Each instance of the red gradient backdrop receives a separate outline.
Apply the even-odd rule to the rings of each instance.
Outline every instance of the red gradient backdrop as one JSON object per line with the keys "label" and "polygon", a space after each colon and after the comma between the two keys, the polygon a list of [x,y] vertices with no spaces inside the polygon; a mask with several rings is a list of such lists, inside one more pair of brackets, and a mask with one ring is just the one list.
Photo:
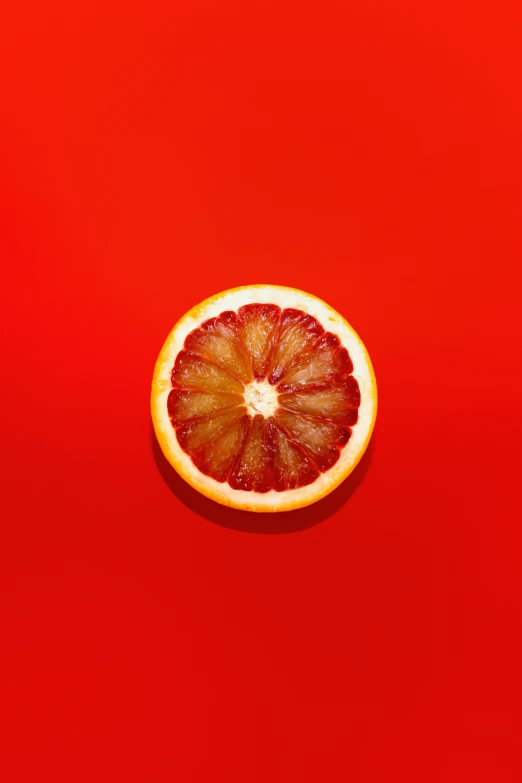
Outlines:
{"label": "red gradient backdrop", "polygon": [[[522,27],[513,3],[395,2],[293,4],[270,2],[22,2],[3,8],[0,29],[0,229],[2,342],[0,777],[6,783],[45,781],[199,781],[308,783],[314,781],[503,783],[522,780],[522,674],[520,482],[520,269],[522,245]],[[375,363],[381,406],[372,447],[361,466],[341,489],[313,508],[269,519],[225,510],[198,496],[173,476],[154,446],[148,412],[150,379],[156,355],[172,324],[195,303],[219,290],[253,282],[280,283],[309,290],[339,309],[362,335]]]}

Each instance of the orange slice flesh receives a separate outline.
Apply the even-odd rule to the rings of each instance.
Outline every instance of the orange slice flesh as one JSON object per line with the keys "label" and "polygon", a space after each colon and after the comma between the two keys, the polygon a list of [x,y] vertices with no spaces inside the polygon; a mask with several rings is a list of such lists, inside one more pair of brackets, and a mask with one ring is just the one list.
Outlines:
{"label": "orange slice flesh", "polygon": [[334,376],[330,380],[317,384],[310,384],[292,392],[279,395],[278,399],[280,406],[288,410],[313,416],[349,426],[355,425],[358,418],[358,410],[360,403],[360,393],[357,381],[352,375],[344,379],[338,379]]}
{"label": "orange slice flesh", "polygon": [[242,394],[244,390],[244,385],[219,366],[195,354],[182,350],[178,356],[171,377],[172,385],[212,392],[224,392]]}
{"label": "orange slice flesh", "polygon": [[278,306],[267,304],[252,304],[240,308],[238,312],[238,321],[240,329],[240,336],[251,360],[254,377],[259,380],[263,379],[266,375],[268,362],[279,333],[281,311]]}
{"label": "orange slice flesh", "polygon": [[347,443],[351,435],[350,428],[339,426],[332,422],[298,414],[282,409],[277,409],[275,416],[278,425],[300,444],[305,453],[309,456],[321,471],[326,471],[336,463],[340,455],[340,451]]}
{"label": "orange slice flesh", "polygon": [[280,392],[288,391],[308,383],[316,383],[336,378],[341,379],[353,373],[353,365],[346,349],[341,345],[338,337],[330,333],[325,333],[319,337],[313,345],[311,350],[305,351],[291,365],[278,386]]}
{"label": "orange slice flesh", "polygon": [[264,493],[270,491],[272,483],[272,473],[273,453],[269,435],[267,431],[267,419],[258,413],[253,418],[245,443],[234,465],[229,478],[229,483],[234,489]]}
{"label": "orange slice flesh", "polygon": [[279,333],[276,339],[269,367],[269,382],[273,385],[278,383],[296,362],[303,356],[309,353],[318,337],[325,331],[315,318],[300,310],[288,308],[283,311],[280,324]]}
{"label": "orange slice flesh", "polygon": [[251,364],[244,345],[241,340],[237,324],[237,315],[233,312],[223,312],[216,318],[210,319],[188,336],[185,342],[185,348],[189,351],[206,359],[227,371],[234,377],[246,383],[250,382],[253,378]]}
{"label": "orange slice flesh", "polygon": [[211,417],[242,404],[242,398],[238,395],[205,392],[189,389],[172,389],[168,398],[168,410],[173,426],[204,417]]}
{"label": "orange slice flesh", "polygon": [[[158,360],[153,383],[152,406],[154,424],[164,453],[181,475],[198,490],[221,503],[251,510],[279,511],[310,504],[332,490],[351,471],[366,448],[377,412],[375,380],[368,356],[359,338],[336,312],[310,295],[272,285],[235,289],[208,300],[185,317],[189,322],[173,330]],[[336,332],[324,327],[337,326]]]}
{"label": "orange slice flesh", "polygon": [[[326,332],[316,318],[295,308],[280,310],[272,304],[255,304],[241,307],[238,319],[235,313],[227,312],[202,324],[186,338],[185,345],[190,351],[182,351],[177,358],[171,380],[182,388],[173,388],[168,397],[169,414],[174,427],[191,420],[203,419],[198,430],[198,445],[194,447],[184,433],[177,433],[179,443],[200,470],[218,481],[228,481],[231,486],[257,492],[282,491],[308,485],[339,458],[340,449],[330,449],[328,460],[314,459],[314,450],[306,445],[322,437],[331,445],[348,442],[351,432],[348,426],[356,424],[360,397],[357,380],[349,374],[352,364],[347,353],[336,336]],[[294,389],[278,396],[280,417],[268,416],[264,427],[258,414],[252,422],[243,406],[244,415],[239,420],[221,415],[223,411],[241,405],[242,399],[223,390],[244,388],[234,377],[263,379],[262,372],[267,372],[269,383],[276,386],[280,379],[287,381],[283,387]],[[214,416],[225,430],[216,437],[212,425]],[[309,418],[285,416],[284,411],[306,414]],[[220,388],[219,392],[202,391],[207,387]],[[337,430],[332,432],[333,425],[345,425]]]}

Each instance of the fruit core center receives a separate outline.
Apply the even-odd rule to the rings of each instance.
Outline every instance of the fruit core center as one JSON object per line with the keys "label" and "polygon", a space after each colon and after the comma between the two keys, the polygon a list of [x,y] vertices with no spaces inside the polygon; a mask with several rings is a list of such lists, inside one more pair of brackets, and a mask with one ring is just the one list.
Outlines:
{"label": "fruit core center", "polygon": [[264,380],[262,381],[256,381],[247,385],[244,392],[245,403],[249,413],[253,416],[260,414],[266,418],[272,416],[278,407],[278,394],[275,387]]}

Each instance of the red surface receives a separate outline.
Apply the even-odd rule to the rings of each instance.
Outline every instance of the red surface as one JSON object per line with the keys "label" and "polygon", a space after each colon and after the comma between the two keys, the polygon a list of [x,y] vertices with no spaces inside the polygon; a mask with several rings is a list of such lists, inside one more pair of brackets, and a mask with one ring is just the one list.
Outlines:
{"label": "red surface", "polygon": [[[515,3],[421,2],[320,3],[311,12],[301,3],[50,3],[7,3],[0,28],[2,335],[1,704],[2,781],[284,781],[423,781],[521,781],[522,679],[520,484],[520,296],[522,149],[522,28]],[[217,291],[253,281],[295,285],[326,299],[360,330],[374,361],[380,389],[380,411],[370,455],[345,486],[315,508],[263,521],[214,506],[172,478],[152,444],[147,398],[154,359],[172,323],[192,305]]]}

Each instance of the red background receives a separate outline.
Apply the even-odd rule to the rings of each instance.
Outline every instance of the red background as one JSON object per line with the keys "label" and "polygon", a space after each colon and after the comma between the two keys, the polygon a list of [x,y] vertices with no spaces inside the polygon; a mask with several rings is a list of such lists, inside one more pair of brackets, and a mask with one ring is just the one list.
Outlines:
{"label": "red background", "polygon": [[[283,781],[422,781],[521,781],[522,675],[520,481],[520,296],[522,149],[522,25],[504,0],[481,9],[475,2],[321,2],[314,7],[276,2],[72,2],[11,3],[0,25],[2,97],[0,106],[2,307],[2,458],[0,773],[3,781]],[[172,474],[154,446],[148,409],[150,381],[156,355],[171,326],[189,307],[221,289],[254,282],[282,283],[313,292],[341,311],[362,335],[374,361],[380,392],[380,411],[371,450],[344,487],[313,508],[269,518],[228,511],[196,495]]]}

